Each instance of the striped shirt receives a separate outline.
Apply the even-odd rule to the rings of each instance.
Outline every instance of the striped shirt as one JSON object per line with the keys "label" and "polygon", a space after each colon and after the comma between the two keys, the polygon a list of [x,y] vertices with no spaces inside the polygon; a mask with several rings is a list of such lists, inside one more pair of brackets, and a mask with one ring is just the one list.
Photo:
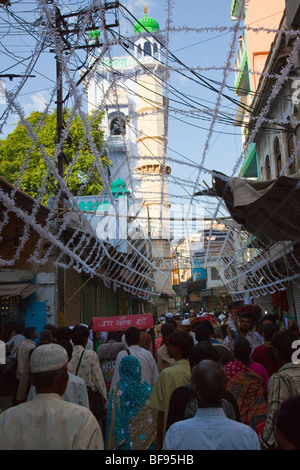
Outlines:
{"label": "striped shirt", "polygon": [[260,437],[260,441],[262,449],[266,449],[270,446],[276,445],[274,431],[274,421],[273,419],[276,412],[280,407],[283,402],[290,398],[300,394],[300,364],[287,363],[271,376],[268,383],[268,413],[265,427]]}
{"label": "striped shirt", "polygon": [[[107,396],[106,387],[103,375],[98,358],[97,353],[91,350],[84,350],[83,346],[79,345],[75,345],[73,348],[72,358],[68,365],[68,371],[73,374],[77,375],[85,380],[86,386],[91,388],[94,391],[98,391],[104,398],[107,403]],[[77,370],[78,365],[83,351],[84,351],[80,365],[78,371]]]}

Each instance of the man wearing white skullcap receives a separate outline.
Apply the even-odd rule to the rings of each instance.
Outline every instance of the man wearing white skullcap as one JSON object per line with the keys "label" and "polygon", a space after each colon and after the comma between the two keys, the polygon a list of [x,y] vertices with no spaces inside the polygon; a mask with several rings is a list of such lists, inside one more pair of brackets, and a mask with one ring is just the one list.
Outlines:
{"label": "man wearing white skullcap", "polygon": [[33,400],[8,409],[0,415],[0,450],[103,450],[104,446],[102,433],[99,424],[89,409],[85,407],[64,401],[61,397],[66,389],[68,381],[68,358],[67,351],[60,345],[53,343],[39,346],[32,353],[30,359],[30,371],[31,383],[35,386],[37,393]]}
{"label": "man wearing white skullcap", "polygon": [[167,313],[166,313],[165,317],[168,318],[173,318],[173,314],[169,312]]}

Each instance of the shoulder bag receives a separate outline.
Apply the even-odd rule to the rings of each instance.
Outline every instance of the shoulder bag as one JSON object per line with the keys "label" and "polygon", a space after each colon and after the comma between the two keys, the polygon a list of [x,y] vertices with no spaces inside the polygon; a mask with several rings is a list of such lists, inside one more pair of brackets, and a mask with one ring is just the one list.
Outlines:
{"label": "shoulder bag", "polygon": [[[94,391],[89,387],[87,385],[87,391],[89,400],[89,404],[91,412],[93,413],[97,420],[99,420],[103,419],[106,415],[106,410],[104,397],[98,391]],[[76,375],[77,375],[83,355],[85,351],[86,350],[83,350],[79,360],[75,374]]]}

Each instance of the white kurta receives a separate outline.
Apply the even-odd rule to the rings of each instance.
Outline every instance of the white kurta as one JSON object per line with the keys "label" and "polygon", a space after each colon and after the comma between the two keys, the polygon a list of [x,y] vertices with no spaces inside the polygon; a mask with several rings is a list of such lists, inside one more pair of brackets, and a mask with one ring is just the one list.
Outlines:
{"label": "white kurta", "polygon": [[[159,374],[156,362],[152,354],[148,351],[141,347],[137,345],[133,345],[128,348],[131,354],[139,360],[141,367],[141,374],[143,379],[149,383],[152,387],[156,382],[158,378]],[[119,352],[116,358],[115,367],[112,379],[110,389],[110,393],[114,387],[120,379],[119,369],[119,365],[123,357],[127,356],[126,350]]]}
{"label": "white kurta", "polygon": [[[87,407],[89,410],[89,401],[88,397],[87,388],[84,379],[80,378],[68,372],[69,378],[66,390],[62,397],[63,400],[83,406]],[[30,401],[34,399],[36,395],[35,387],[31,386],[27,397],[27,401]]]}
{"label": "white kurta", "polygon": [[103,450],[104,446],[102,432],[97,421],[91,412],[87,408],[71,403],[62,400],[60,396],[53,393],[47,394],[37,394],[33,400],[8,409],[0,415],[0,450]]}

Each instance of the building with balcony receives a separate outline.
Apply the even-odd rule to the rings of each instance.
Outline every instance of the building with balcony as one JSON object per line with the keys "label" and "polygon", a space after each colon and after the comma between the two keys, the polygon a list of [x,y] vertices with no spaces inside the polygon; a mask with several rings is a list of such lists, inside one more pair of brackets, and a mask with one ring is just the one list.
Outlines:
{"label": "building with balcony", "polygon": [[[240,41],[240,50],[236,64],[236,72],[235,91],[237,96],[241,96],[241,103],[251,107],[248,111],[238,110],[236,124],[241,126],[244,152],[244,159],[240,173],[241,178],[253,178],[262,183],[269,180],[276,183],[280,177],[297,177],[300,167],[299,89],[300,49],[297,32],[300,22],[300,0],[287,0],[283,2],[258,2],[254,1],[246,2],[245,27],[266,28],[255,31],[244,30],[244,39]],[[234,265],[235,273],[229,273],[231,279],[244,279],[244,288],[251,293],[252,301],[263,306],[264,310],[288,315],[292,318],[300,319],[300,284],[299,241],[298,236],[285,236],[284,228],[294,224],[298,226],[298,217],[295,209],[290,216],[284,214],[278,205],[278,209],[273,205],[272,214],[274,222],[277,214],[283,218],[280,224],[283,234],[280,238],[272,237],[271,230],[265,242],[249,233],[249,243],[247,247],[247,233],[242,234],[246,240],[240,240],[241,246],[245,247],[244,259]],[[268,201],[261,207],[257,206],[257,216],[268,225]],[[297,196],[287,188],[282,200],[290,197],[290,207],[299,202]],[[238,15],[241,3],[233,2],[232,14]],[[245,84],[250,88],[245,95]],[[239,286],[236,290],[242,292],[243,286]],[[246,47],[246,53],[242,52],[242,47]],[[254,31],[257,36],[256,41],[253,35]]]}
{"label": "building with balcony", "polygon": [[285,7],[285,0],[267,0],[263,2],[256,0],[252,0],[248,2],[243,2],[240,0],[233,0],[231,8],[231,18],[233,21],[238,19],[243,20],[244,24],[243,33],[239,39],[239,49],[235,63],[235,78],[234,87],[236,96],[240,97],[240,105],[237,112],[235,125],[241,127],[242,141],[245,152],[243,165],[241,171],[241,176],[249,178],[259,178],[259,172],[256,146],[253,144],[246,148],[247,139],[249,135],[248,128],[249,120],[251,116],[252,103],[258,88],[259,84],[271,47],[280,24]]}

